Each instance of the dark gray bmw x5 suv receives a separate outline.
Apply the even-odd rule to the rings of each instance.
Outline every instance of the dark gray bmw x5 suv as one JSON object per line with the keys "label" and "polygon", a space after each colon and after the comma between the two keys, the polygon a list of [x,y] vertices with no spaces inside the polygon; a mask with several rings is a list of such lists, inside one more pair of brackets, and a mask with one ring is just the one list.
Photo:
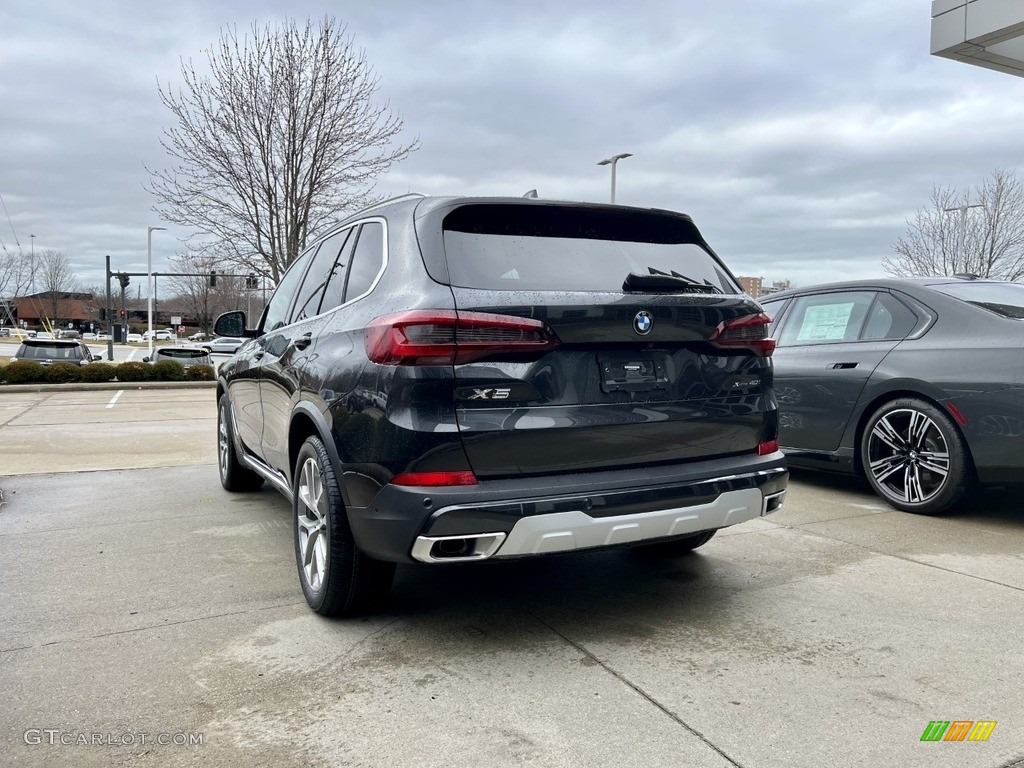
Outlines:
{"label": "dark gray bmw x5 suv", "polygon": [[781,504],[789,477],[778,444],[767,315],[740,288],[688,216],[668,211],[514,198],[431,198],[412,194],[359,212],[324,235],[300,254],[286,273],[254,330],[239,311],[218,318],[216,333],[250,338],[219,370],[219,476],[228,491],[253,490],[267,481],[293,503],[296,559],[303,592],[313,610],[329,616],[364,611],[385,597],[397,563],[471,562],[622,545],[689,550],[706,543],[716,530],[770,513]]}

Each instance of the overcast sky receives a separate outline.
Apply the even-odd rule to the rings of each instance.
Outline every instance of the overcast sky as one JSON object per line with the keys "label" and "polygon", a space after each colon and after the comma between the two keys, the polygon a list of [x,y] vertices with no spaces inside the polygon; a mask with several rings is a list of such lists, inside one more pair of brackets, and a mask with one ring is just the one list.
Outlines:
{"label": "overcast sky", "polygon": [[[617,202],[687,211],[734,272],[800,284],[881,275],[881,261],[936,184],[965,188],[978,184],[995,168],[1017,169],[1024,142],[1024,79],[930,56],[930,4],[921,0],[687,0],[520,2],[421,0],[302,2],[211,0],[158,3],[135,0],[7,0],[0,8],[0,187],[10,222],[0,209],[0,242],[10,252],[51,249],[67,252],[84,285],[101,284],[104,254],[111,254],[115,269],[146,270],[146,226],[158,226],[144,166],[167,166],[158,141],[171,116],[159,103],[156,83],[179,83],[180,57],[200,61],[223,27],[284,20],[283,5],[294,19],[330,14],[347,24],[381,80],[380,92],[405,119],[406,139],[419,138],[422,147],[378,182],[380,193],[520,195],[536,187],[542,197],[607,201],[610,170],[595,163],[618,151],[636,154],[618,164]],[[169,224],[169,231],[153,233],[154,270],[166,269],[167,259],[182,251],[186,230]]]}

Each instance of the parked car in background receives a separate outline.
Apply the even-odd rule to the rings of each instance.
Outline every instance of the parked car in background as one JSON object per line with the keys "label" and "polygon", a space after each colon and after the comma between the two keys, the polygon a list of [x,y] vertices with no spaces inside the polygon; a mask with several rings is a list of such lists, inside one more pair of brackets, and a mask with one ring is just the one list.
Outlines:
{"label": "parked car in background", "polygon": [[[154,340],[172,340],[175,338],[173,332],[165,330],[154,330],[152,333]],[[143,340],[148,340],[150,337],[150,331],[146,330],[142,335]]]}
{"label": "parked car in background", "polygon": [[196,365],[205,365],[216,367],[208,352],[204,349],[197,347],[176,346],[178,347],[163,347],[153,349],[153,357],[144,357],[143,362],[157,363],[166,360],[173,360],[186,368]]}
{"label": "parked car in background", "polygon": [[32,338],[47,340],[52,340],[55,338],[53,334],[49,332],[43,331],[30,331],[29,334]]}
{"label": "parked car in background", "polygon": [[204,332],[198,332],[189,336],[188,335],[188,340],[193,342],[204,341],[206,340],[207,336]]}
{"label": "parked car in background", "polygon": [[239,337],[218,336],[200,345],[210,353],[227,354],[233,354],[245,343],[246,339]]}
{"label": "parked car in background", "polygon": [[10,337],[11,333],[9,328],[5,327],[0,327],[0,337],[6,338]]}
{"label": "parked car in background", "polygon": [[103,359],[98,355],[94,355],[83,342],[74,340],[51,340],[37,338],[24,340],[11,361],[32,361],[47,365],[57,362],[67,362],[82,365]]}
{"label": "parked car in background", "polygon": [[140,343],[146,341],[141,334],[135,333],[128,333],[125,340],[129,343]]}
{"label": "parked car in background", "polygon": [[82,337],[79,331],[72,329],[60,329],[56,331],[56,338],[61,339],[78,339]]}
{"label": "parked car in background", "polygon": [[743,291],[688,216],[667,211],[517,198],[425,198],[413,194],[364,210],[328,232],[299,255],[281,280],[256,329],[246,332],[244,312],[227,313],[216,321],[216,332],[253,338],[221,368],[217,386],[220,481],[229,492],[252,489],[267,481],[292,502],[297,571],[309,607],[328,616],[369,609],[388,592],[396,563],[463,563],[613,546],[649,547],[683,553],[706,544],[719,529],[772,513],[783,501],[788,475],[777,441],[777,413],[771,386],[769,319]]}
{"label": "parked car in background", "polygon": [[791,465],[863,475],[880,497],[897,509],[930,515],[952,509],[977,484],[1024,483],[1024,357],[1024,285],[959,276],[922,279],[886,279],[815,286],[775,294],[761,301],[773,319],[775,386],[779,406],[780,442]]}

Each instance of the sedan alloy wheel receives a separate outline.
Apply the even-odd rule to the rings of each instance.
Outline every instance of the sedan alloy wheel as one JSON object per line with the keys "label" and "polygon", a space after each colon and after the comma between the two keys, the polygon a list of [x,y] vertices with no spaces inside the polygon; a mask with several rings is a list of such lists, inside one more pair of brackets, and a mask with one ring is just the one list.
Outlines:
{"label": "sedan alloy wheel", "polygon": [[963,442],[949,418],[929,403],[914,399],[901,399],[884,405],[872,416],[865,431],[862,448],[862,461],[868,480],[877,493],[895,507],[907,511],[930,514],[946,511],[960,499],[966,490],[968,474]]}

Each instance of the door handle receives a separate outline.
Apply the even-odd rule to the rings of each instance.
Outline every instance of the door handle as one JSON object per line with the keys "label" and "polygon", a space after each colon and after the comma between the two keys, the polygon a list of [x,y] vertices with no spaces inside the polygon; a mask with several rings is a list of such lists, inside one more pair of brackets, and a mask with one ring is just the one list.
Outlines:
{"label": "door handle", "polygon": [[293,341],[292,344],[297,350],[302,350],[308,347],[311,343],[311,332],[307,332]]}
{"label": "door handle", "polygon": [[264,356],[265,353],[262,351],[261,351],[254,353],[253,358],[253,359],[257,361],[261,360]]}
{"label": "door handle", "polygon": [[856,368],[858,366],[858,362],[838,362],[830,365],[828,367],[833,370],[850,369]]}

